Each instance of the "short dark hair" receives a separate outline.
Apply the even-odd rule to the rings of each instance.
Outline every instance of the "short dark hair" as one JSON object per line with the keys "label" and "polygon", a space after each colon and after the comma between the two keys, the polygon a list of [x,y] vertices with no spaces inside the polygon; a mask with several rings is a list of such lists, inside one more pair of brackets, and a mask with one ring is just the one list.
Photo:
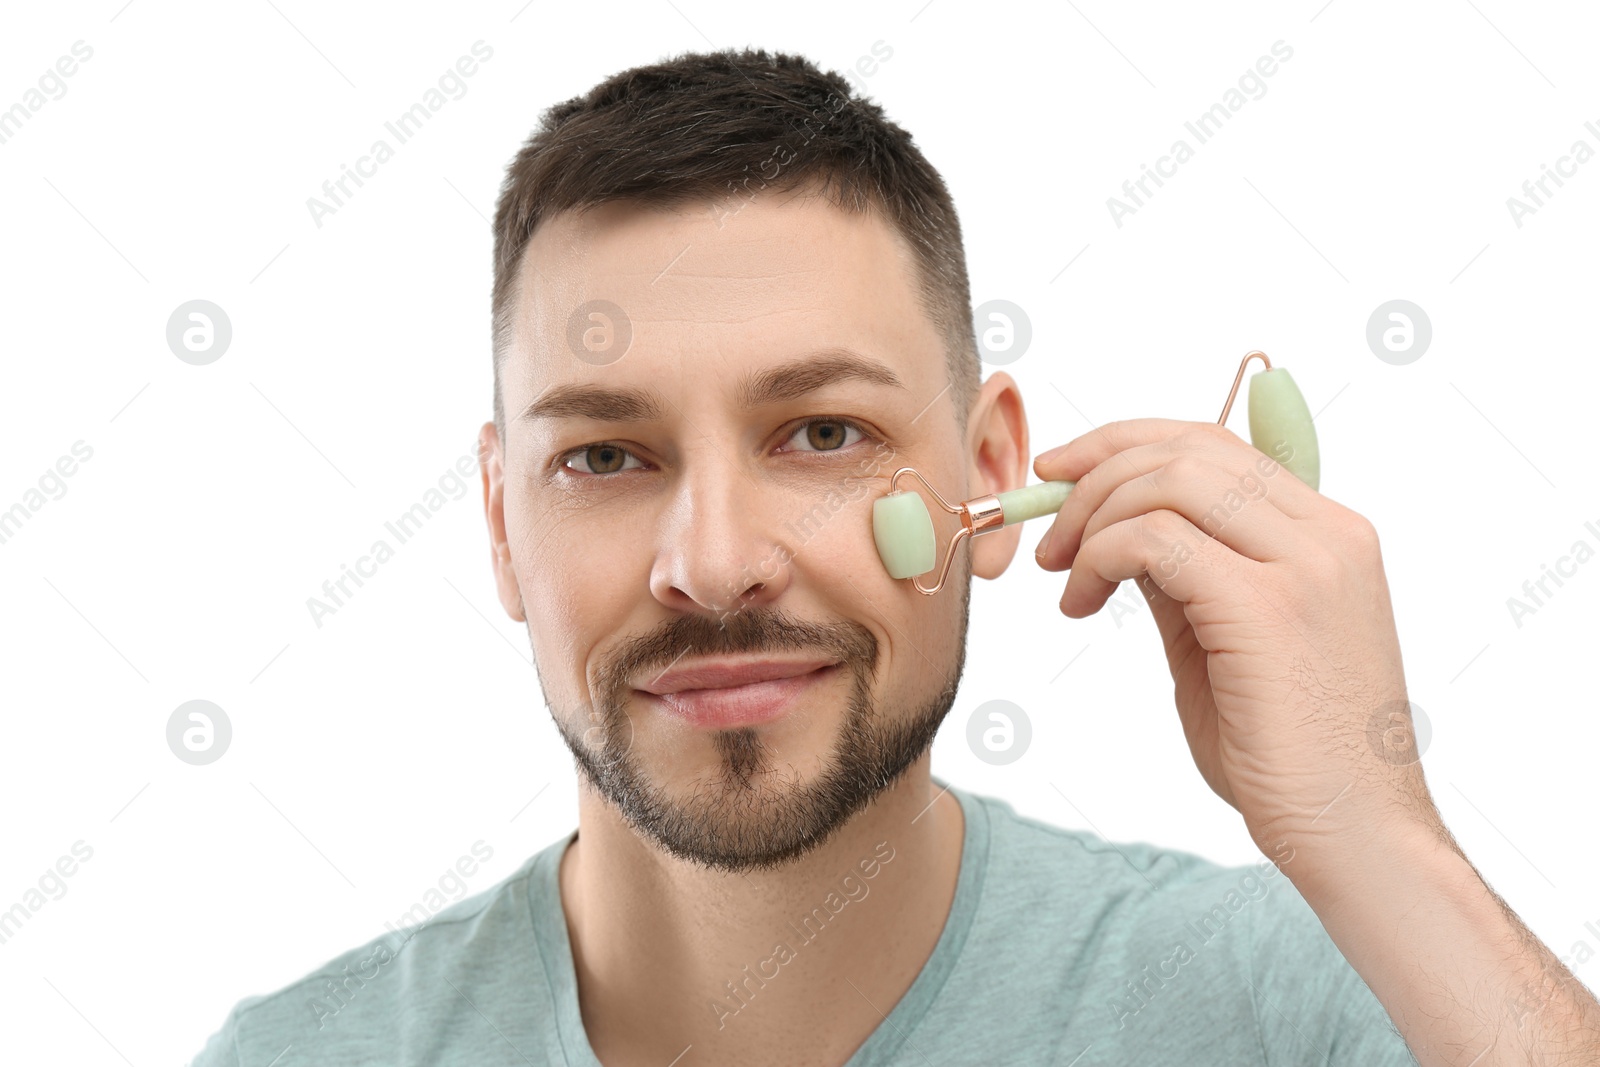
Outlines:
{"label": "short dark hair", "polygon": [[962,431],[979,384],[979,369],[963,245],[957,214],[943,180],[903,128],[887,119],[881,106],[854,95],[850,83],[837,73],[822,71],[804,57],[747,49],[685,54],[615,74],[585,94],[550,107],[508,167],[496,208],[492,308],[495,423],[503,441],[505,429],[499,364],[510,343],[520,261],[537,225],[559,212],[623,200],[658,206],[820,186],[833,204],[849,212],[875,211],[905,239],[915,257],[919,301],[943,339],[952,398]]}

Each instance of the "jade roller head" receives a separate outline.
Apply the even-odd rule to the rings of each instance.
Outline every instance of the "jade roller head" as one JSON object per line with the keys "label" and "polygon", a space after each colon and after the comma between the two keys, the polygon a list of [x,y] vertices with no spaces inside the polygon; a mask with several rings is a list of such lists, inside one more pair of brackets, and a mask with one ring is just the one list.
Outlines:
{"label": "jade roller head", "polygon": [[1272,366],[1263,352],[1253,351],[1245,356],[1218,423],[1225,424],[1246,367],[1252,358],[1260,357],[1265,368],[1251,378],[1248,401],[1248,417],[1251,443],[1255,448],[1274,459],[1314,490],[1320,487],[1320,454],[1312,416],[1303,396],[1286,369]]}
{"label": "jade roller head", "polygon": [[[956,504],[949,503],[913,467],[902,467],[892,475],[889,493],[873,502],[873,536],[881,559],[893,579],[910,578],[917,591],[930,596],[941,590],[960,542],[1029,519],[1057,513],[1076,483],[1072,481],[1049,481]],[[1264,353],[1254,350],[1244,357],[1218,424],[1224,425],[1250,359],[1259,357],[1266,368],[1251,379],[1248,408],[1252,444],[1316,490],[1319,483],[1320,459],[1312,417],[1300,392],[1285,368],[1273,368]],[[937,543],[930,512],[921,495],[897,488],[904,476],[916,477],[944,510],[956,515],[963,524],[948,544],[934,584],[926,587],[916,580],[936,567]]]}
{"label": "jade roller head", "polygon": [[[873,502],[873,530],[878,552],[892,578],[911,578],[918,591],[931,596],[942,587],[957,548],[964,538],[988,533],[1014,523],[1057,512],[1075,483],[1068,481],[1044,482],[999,494],[979,497],[956,506],[949,503],[912,467],[902,467],[892,475],[889,494]],[[936,583],[931,587],[922,586],[915,578],[934,569],[937,546],[931,516],[920,494],[895,489],[901,477],[907,475],[917,477],[943,509],[958,516],[963,525],[948,544]]]}

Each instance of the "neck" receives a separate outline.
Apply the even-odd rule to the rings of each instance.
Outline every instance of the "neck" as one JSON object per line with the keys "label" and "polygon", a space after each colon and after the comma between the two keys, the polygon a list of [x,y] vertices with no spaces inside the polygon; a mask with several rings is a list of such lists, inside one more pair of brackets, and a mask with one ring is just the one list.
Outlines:
{"label": "neck", "polygon": [[844,1063],[908,990],[938,941],[953,902],[965,830],[960,804],[930,780],[928,752],[820,846],[779,869],[741,874],[712,871],[672,857],[638,835],[584,780],[580,783],[579,835],[561,859],[560,883],[585,1029],[596,1055],[606,1067],[668,1064],[692,1045],[696,1064],[771,1062],[779,1048],[786,1062]]}

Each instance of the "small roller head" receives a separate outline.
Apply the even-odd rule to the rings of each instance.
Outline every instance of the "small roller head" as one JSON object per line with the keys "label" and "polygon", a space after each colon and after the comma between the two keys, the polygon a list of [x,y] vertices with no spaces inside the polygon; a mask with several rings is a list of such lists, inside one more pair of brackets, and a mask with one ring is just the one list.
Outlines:
{"label": "small roller head", "polygon": [[1260,451],[1273,458],[1315,490],[1320,486],[1320,452],[1312,416],[1302,394],[1287,370],[1280,366],[1256,373],[1249,381],[1249,424],[1252,444]]}
{"label": "small roller head", "polygon": [[898,579],[915,577],[933,570],[935,565],[936,543],[932,520],[925,502],[918,493],[900,490],[884,496],[873,502],[873,534],[880,557],[891,577]]}

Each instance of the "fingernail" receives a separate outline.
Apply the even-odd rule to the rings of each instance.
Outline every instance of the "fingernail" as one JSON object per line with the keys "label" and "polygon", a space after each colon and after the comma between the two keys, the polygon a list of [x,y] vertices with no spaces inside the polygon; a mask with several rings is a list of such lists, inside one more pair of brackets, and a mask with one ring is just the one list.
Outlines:
{"label": "fingernail", "polygon": [[1036,458],[1036,462],[1048,462],[1054,459],[1066,450],[1067,445],[1062,445],[1048,450],[1042,453]]}
{"label": "fingernail", "polygon": [[1055,527],[1053,523],[1044,537],[1040,542],[1035,552],[1036,560],[1043,561],[1047,552],[1055,531]]}

